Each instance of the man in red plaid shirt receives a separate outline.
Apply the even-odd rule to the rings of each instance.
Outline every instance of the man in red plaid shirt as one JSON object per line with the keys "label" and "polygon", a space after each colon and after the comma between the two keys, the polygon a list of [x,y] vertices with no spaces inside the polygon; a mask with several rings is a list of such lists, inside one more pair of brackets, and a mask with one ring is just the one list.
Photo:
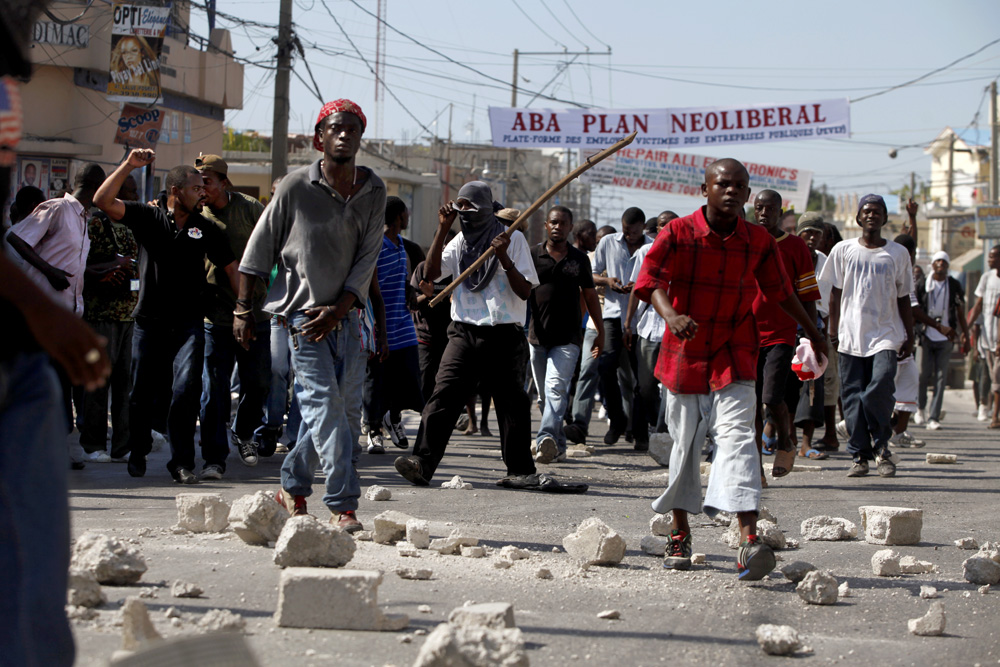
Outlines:
{"label": "man in red plaid shirt", "polygon": [[[776,302],[804,328],[818,355],[827,353],[824,339],[794,294],[779,257],[775,241],[764,228],[747,222],[741,215],[750,194],[748,172],[739,161],[724,158],[708,166],[702,188],[708,204],[691,215],[671,221],[657,237],[644,262],[635,289],[637,298],[650,302],[668,324],[655,372],[666,390],[666,417],[674,443],[670,463],[670,480],[666,491],[651,505],[657,513],[673,513],[673,530],[664,561],[666,569],[690,568],[691,542],[688,513],[705,511],[711,517],[721,511],[737,513],[741,534],[738,569],[740,579],[760,580],[775,567],[774,553],[757,539],[756,525],[761,489],[754,425],[756,365],[760,337],[751,307],[759,289],[768,301]],[[704,503],[701,497],[699,457],[706,435],[711,435],[716,449]]]}

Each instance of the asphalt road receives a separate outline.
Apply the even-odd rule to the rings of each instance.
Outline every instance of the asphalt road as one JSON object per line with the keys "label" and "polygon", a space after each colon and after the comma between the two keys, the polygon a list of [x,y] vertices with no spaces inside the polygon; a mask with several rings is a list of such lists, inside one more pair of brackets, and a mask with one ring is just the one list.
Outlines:
{"label": "asphalt road", "polygon": [[[936,564],[938,572],[889,578],[872,576],[870,558],[880,547],[857,540],[845,542],[802,542],[799,549],[778,552],[783,561],[805,560],[849,583],[853,595],[832,606],[806,605],[780,573],[753,585],[736,581],[735,553],[721,539],[724,530],[702,516],[692,517],[694,550],[707,554],[707,563],[684,573],[662,570],[661,559],[641,553],[638,542],[649,533],[650,503],[664,488],[666,470],[625,444],[598,447],[594,456],[548,466],[552,472],[590,482],[590,492],[580,496],[504,490],[493,484],[503,473],[497,438],[455,436],[430,489],[410,487],[393,471],[394,448],[382,457],[362,455],[362,488],[376,483],[390,488],[394,497],[385,503],[362,499],[358,517],[369,526],[375,514],[391,508],[431,522],[433,536],[444,536],[457,527],[495,549],[512,543],[533,553],[508,569],[495,569],[495,556],[477,560],[423,552],[421,559],[401,558],[395,548],[362,541],[349,568],[385,571],[379,594],[384,611],[410,615],[409,629],[395,633],[281,629],[273,621],[280,571],[269,548],[247,546],[233,535],[175,535],[168,529],[176,522],[175,495],[183,491],[218,492],[230,502],[257,489],[277,489],[280,454],[248,469],[233,456],[224,481],[181,488],[165,472],[166,452],[152,453],[146,478],[130,479],[122,464],[92,464],[70,476],[73,535],[93,528],[131,541],[145,554],[150,568],[137,587],[104,587],[109,599],[97,621],[74,622],[79,665],[103,665],[121,644],[120,629],[113,626],[114,612],[127,597],[145,590],[152,619],[164,637],[196,633],[195,621],[210,608],[228,608],[247,619],[247,641],[262,665],[411,665],[427,632],[465,602],[512,602],[533,665],[648,665],[669,664],[738,665],[772,663],[781,659],[765,655],[755,643],[755,628],[763,622],[795,626],[811,650],[796,659],[807,664],[1000,665],[1000,585],[985,596],[962,578],[962,561],[975,552],[957,550],[952,541],[964,537],[1000,542],[1000,435],[974,420],[970,391],[948,391],[943,429],[933,432],[911,428],[928,446],[901,451],[897,478],[846,478],[849,458],[843,451],[820,463],[799,458],[798,463],[821,466],[822,472],[795,472],[765,489],[764,500],[788,538],[799,538],[801,520],[820,514],[844,517],[860,525],[859,505],[883,505],[920,508],[925,512],[921,544],[896,550]],[[620,566],[582,569],[561,549],[562,538],[591,515],[599,517],[625,537],[629,550]],[[924,615],[931,602],[917,596],[921,585],[935,585],[946,608],[947,628],[943,637],[916,637],[907,632],[907,619]],[[198,583],[206,592],[202,599],[172,599],[168,585],[177,579]],[[404,581],[393,573],[399,565],[433,569],[430,581]],[[958,454],[958,464],[934,467],[923,462],[926,451]],[[456,473],[475,486],[470,492],[437,488]],[[317,494],[310,499],[310,511],[325,522],[328,515]],[[173,605],[183,614],[180,627],[172,626],[163,612]],[[621,611],[621,620],[600,620],[596,614],[609,608]],[[535,578],[541,567],[552,570],[553,579]],[[597,443],[605,429],[594,419]],[[417,431],[410,415],[410,439]]]}

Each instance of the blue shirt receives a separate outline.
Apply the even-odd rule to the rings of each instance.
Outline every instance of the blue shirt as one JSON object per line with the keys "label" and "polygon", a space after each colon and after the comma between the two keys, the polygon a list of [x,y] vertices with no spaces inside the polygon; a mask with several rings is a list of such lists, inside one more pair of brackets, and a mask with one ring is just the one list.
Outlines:
{"label": "blue shirt", "polygon": [[[596,276],[606,271],[608,277],[616,278],[624,285],[628,283],[633,273],[634,255],[630,252],[623,232],[603,237],[596,248],[593,265],[593,271]],[[604,319],[618,318],[623,320],[626,311],[629,298],[629,294],[621,294],[607,287],[605,291],[602,315]],[[642,235],[642,244],[647,245],[652,243],[648,236]]]}
{"label": "blue shirt", "polygon": [[402,241],[397,247],[388,237],[383,235],[381,248],[377,262],[377,270],[379,286],[385,307],[386,317],[387,338],[390,352],[418,344],[415,328],[406,301],[407,267],[407,255]]}

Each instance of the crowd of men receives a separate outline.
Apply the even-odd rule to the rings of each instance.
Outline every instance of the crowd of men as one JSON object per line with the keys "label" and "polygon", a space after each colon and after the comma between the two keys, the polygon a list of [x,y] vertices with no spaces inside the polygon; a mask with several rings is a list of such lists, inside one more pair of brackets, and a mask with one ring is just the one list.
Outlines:
{"label": "crowd of men", "polygon": [[[538,471],[566,460],[568,445],[591,442],[595,409],[607,422],[604,446],[627,440],[638,453],[649,449],[651,433],[670,435],[669,484],[652,508],[673,518],[664,567],[685,570],[691,563],[690,513],[734,512],[742,530],[737,569],[740,579],[759,580],[775,567],[774,554],[755,535],[766,457],[773,456],[772,481],[789,474],[798,458],[825,459],[846,440],[851,477],[897,474],[891,447],[923,446],[908,430],[910,417],[932,430],[942,428],[942,402],[955,343],[973,354],[978,417],[1000,429],[1000,362],[996,313],[1000,299],[1000,248],[993,248],[968,317],[962,284],[950,275],[947,253],[934,254],[930,274],[915,279],[916,204],[908,204],[909,224],[893,241],[884,236],[889,210],[877,194],[860,199],[856,220],[862,236],[846,240],[816,212],[789,218],[777,191],[756,192],[748,221],[749,174],[739,161],[722,159],[705,169],[705,205],[686,217],[667,210],[650,219],[636,206],[623,211],[620,230],[574,218],[573,210],[555,205],[545,215],[543,243],[532,246],[484,182],[467,182],[439,212],[435,238],[426,251],[405,237],[410,212],[371,169],[355,164],[367,120],[359,105],[343,98],[325,105],[316,120],[314,146],[323,157],[277,181],[267,207],[232,188],[225,159],[209,154],[168,171],[158,200],[141,203],[132,171],[153,164],[154,152],[138,149],[109,175],[97,164],[79,169],[72,192],[46,202],[30,187],[17,192],[3,249],[27,294],[44,294],[91,328],[75,331],[77,352],[61,351],[42,330],[44,318],[5,294],[4,311],[21,310],[27,320],[13,329],[24,350],[47,350],[60,387],[59,418],[46,423],[46,437],[60,438],[76,425],[84,455],[73,464],[123,462],[133,478],[147,475],[147,456],[156,446],[169,445],[168,474],[181,485],[223,479],[232,451],[245,466],[282,453],[281,486],[274,497],[293,514],[305,514],[317,467],[325,476],[322,500],[336,525],[350,532],[359,531],[360,456],[385,454],[387,441],[400,450],[394,469],[410,484],[426,487],[437,472],[456,424],[478,395],[495,410],[506,488],[582,493],[586,488]],[[47,378],[48,357],[31,357],[22,380]],[[703,498],[699,466],[706,452],[714,464]],[[408,435],[402,412],[420,413],[417,431]],[[532,394],[542,418],[532,434]]]}

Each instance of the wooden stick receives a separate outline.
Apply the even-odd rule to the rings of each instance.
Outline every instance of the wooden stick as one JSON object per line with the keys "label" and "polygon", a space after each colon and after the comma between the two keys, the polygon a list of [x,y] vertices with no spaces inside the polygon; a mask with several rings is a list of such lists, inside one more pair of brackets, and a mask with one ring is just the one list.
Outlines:
{"label": "wooden stick", "polygon": [[[633,132],[618,142],[600,152],[586,158],[585,162],[580,165],[550,188],[515,220],[503,234],[509,236],[515,231],[537,210],[566,185],[593,166],[632,143],[638,132]],[[471,265],[430,302],[431,307],[438,305],[449,295],[470,275],[487,261],[495,253],[492,245]]]}

